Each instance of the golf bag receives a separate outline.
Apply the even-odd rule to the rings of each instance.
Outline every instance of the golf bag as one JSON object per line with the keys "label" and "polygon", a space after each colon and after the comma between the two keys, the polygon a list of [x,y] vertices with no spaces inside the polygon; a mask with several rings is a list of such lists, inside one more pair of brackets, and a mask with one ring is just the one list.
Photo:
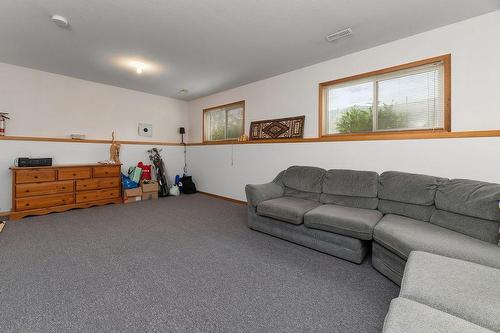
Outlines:
{"label": "golf bag", "polygon": [[154,166],[159,187],[159,196],[164,197],[169,195],[169,190],[172,185],[169,180],[166,168],[160,154],[161,149],[153,148],[148,151],[150,160]]}

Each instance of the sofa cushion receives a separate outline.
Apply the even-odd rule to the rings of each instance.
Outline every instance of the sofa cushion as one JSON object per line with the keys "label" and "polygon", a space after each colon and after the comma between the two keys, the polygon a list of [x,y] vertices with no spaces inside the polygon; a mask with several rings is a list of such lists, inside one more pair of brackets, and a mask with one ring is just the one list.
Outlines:
{"label": "sofa cushion", "polygon": [[445,179],[432,176],[392,171],[381,173],[379,179],[378,196],[380,200],[378,209],[386,214],[396,214],[426,221],[429,221],[433,211],[434,201],[437,188]]}
{"label": "sofa cushion", "polygon": [[323,192],[328,194],[349,196],[358,197],[366,197],[370,198],[377,197],[378,176],[377,172],[339,169],[333,169],[327,171],[324,178],[322,189]]}
{"label": "sofa cushion", "polygon": [[437,209],[431,217],[430,222],[436,225],[473,237],[480,240],[494,244],[499,244],[500,238],[500,223],[495,221],[487,220],[463,215],[449,212]]}
{"label": "sofa cushion", "polygon": [[430,221],[431,217],[435,210],[435,206],[428,206],[412,204],[388,200],[380,199],[378,203],[378,210],[385,214],[395,214],[400,215],[427,222]]}
{"label": "sofa cushion", "polygon": [[284,185],[288,188],[295,190],[304,192],[321,193],[322,187],[322,183],[324,175],[326,171],[323,169],[315,167],[303,166],[292,166],[287,169],[282,177],[282,181]]}
{"label": "sofa cushion", "polygon": [[469,262],[418,251],[414,251],[410,254],[401,286],[400,296],[432,307],[491,330],[500,330],[500,269],[493,268]]}
{"label": "sofa cushion", "polygon": [[434,205],[435,194],[438,187],[438,185],[445,179],[432,176],[408,173],[393,171],[388,171],[381,174],[379,180],[378,197],[382,199],[427,206]]}
{"label": "sofa cushion", "polygon": [[500,195],[500,184],[496,184],[470,180],[460,179],[455,179],[444,182],[438,189],[436,195],[436,207],[442,210],[478,218],[500,222],[500,211],[499,207]]}
{"label": "sofa cushion", "polygon": [[284,191],[284,196],[293,197],[301,199],[309,200],[314,201],[320,201],[320,193],[311,192],[307,192],[293,189],[285,186]]}
{"label": "sofa cushion", "polygon": [[334,205],[322,205],[311,210],[304,215],[304,224],[308,227],[321,230],[328,231],[364,240],[372,240],[373,229],[376,224],[382,217],[382,213],[376,210],[372,210]]}
{"label": "sofa cushion", "polygon": [[445,182],[439,186],[436,195],[436,206],[437,210],[431,218],[431,222],[441,226],[491,243],[498,244],[500,237],[499,233],[500,223],[500,210],[497,205],[500,199],[500,185],[489,183],[470,180],[458,179],[453,179]]}
{"label": "sofa cushion", "polygon": [[378,182],[378,174],[375,172],[338,169],[334,169],[326,172],[323,182],[321,199],[319,200],[323,203],[335,204],[352,207],[371,209],[376,209],[378,202],[377,194]]}
{"label": "sofa cushion", "polygon": [[322,193],[319,200],[321,203],[328,204],[342,205],[343,206],[360,208],[369,209],[377,209],[379,201],[379,198],[356,197],[339,195],[334,195],[330,194]]}
{"label": "sofa cushion", "polygon": [[271,217],[276,219],[294,224],[302,224],[304,215],[308,211],[320,205],[319,202],[290,197],[281,197],[261,202],[257,207],[257,212],[259,215]]}
{"label": "sofa cushion", "polygon": [[384,322],[383,333],[420,333],[424,332],[443,333],[461,333],[465,332],[472,333],[492,333],[492,331],[465,320],[423,304],[405,298],[399,297],[392,300]]}
{"label": "sofa cushion", "polygon": [[466,260],[493,267],[500,268],[500,247],[476,239],[435,225],[430,223],[420,221],[405,217],[390,214],[383,217],[377,224],[374,229],[373,239],[378,243],[398,255],[403,259],[407,259],[411,251],[424,251],[459,259]]}

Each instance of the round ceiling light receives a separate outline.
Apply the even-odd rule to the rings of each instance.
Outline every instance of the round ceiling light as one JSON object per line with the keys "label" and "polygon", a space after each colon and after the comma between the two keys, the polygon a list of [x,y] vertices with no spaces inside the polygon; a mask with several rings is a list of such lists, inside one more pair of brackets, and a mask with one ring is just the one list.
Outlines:
{"label": "round ceiling light", "polygon": [[69,21],[64,17],[60,15],[53,15],[51,18],[52,22],[53,22],[58,26],[62,28],[68,28],[69,26]]}
{"label": "round ceiling light", "polygon": [[145,71],[149,70],[152,67],[148,64],[140,61],[135,60],[131,60],[130,62],[129,60],[129,66],[133,68],[138,75],[140,75]]}
{"label": "round ceiling light", "polygon": [[131,71],[138,76],[147,75],[157,75],[163,72],[163,66],[157,63],[152,62],[142,57],[119,56],[112,58],[112,62],[116,65]]}

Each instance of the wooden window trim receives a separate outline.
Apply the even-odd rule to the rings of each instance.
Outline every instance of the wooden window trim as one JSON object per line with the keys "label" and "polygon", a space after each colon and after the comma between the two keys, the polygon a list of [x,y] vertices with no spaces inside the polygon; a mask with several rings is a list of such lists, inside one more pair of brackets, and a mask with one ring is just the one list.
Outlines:
{"label": "wooden window trim", "polygon": [[215,143],[219,142],[221,143],[236,142],[238,141],[234,139],[212,140],[206,140],[205,125],[205,113],[216,109],[225,108],[232,106],[238,105],[242,105],[243,111],[243,134],[245,134],[246,133],[245,128],[245,100],[241,100],[241,101],[234,102],[226,104],[210,107],[202,110],[202,142],[205,143]]}
{"label": "wooden window trim", "polygon": [[[451,54],[444,55],[404,64],[351,76],[329,81],[323,82],[319,84],[319,96],[318,133],[320,138],[334,137],[361,136],[366,140],[381,138],[381,136],[389,138],[392,134],[395,138],[402,139],[406,134],[409,138],[414,137],[415,133],[419,133],[426,134],[426,137],[431,137],[435,134],[438,135],[444,132],[451,132]],[[332,134],[323,133],[324,104],[324,88],[333,85],[361,79],[373,76],[381,75],[434,63],[443,61],[444,73],[444,118],[443,129],[429,130],[406,130],[359,133],[352,133],[348,134],[344,133]]]}

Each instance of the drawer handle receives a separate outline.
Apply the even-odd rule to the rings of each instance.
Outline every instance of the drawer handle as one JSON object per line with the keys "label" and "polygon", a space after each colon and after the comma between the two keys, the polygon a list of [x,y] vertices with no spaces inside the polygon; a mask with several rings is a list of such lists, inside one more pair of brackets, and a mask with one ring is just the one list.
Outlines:
{"label": "drawer handle", "polygon": [[28,203],[24,206],[29,207],[31,205]]}
{"label": "drawer handle", "polygon": [[87,199],[87,197],[85,196],[82,198]]}
{"label": "drawer handle", "polygon": [[34,176],[35,180],[36,179],[40,178],[38,176]]}
{"label": "drawer handle", "polygon": [[76,176],[76,173],[73,173],[73,176]]}

